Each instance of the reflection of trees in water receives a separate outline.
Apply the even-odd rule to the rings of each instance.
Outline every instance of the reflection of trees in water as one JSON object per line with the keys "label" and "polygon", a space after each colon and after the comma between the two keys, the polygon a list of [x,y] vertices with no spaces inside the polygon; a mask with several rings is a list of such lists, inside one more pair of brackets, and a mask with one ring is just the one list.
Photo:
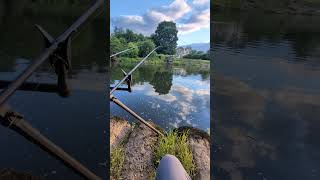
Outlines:
{"label": "reflection of trees in water", "polygon": [[173,75],[172,70],[166,70],[164,71],[157,71],[154,75],[152,81],[150,81],[150,84],[154,86],[155,92],[156,92],[160,94],[168,94],[171,88],[172,84]]}
{"label": "reflection of trees in water", "polygon": [[[185,76],[196,75],[200,74],[203,80],[209,78],[210,74],[210,69],[207,67],[202,67],[190,65],[184,66],[173,67],[169,67],[164,65],[143,65],[136,70],[133,74],[133,84],[141,84],[145,82],[151,82],[149,83],[156,87],[154,88],[159,90],[159,93],[166,92],[170,90],[172,83],[173,75]],[[134,64],[126,64],[118,65],[120,64],[112,66],[110,69],[111,75],[111,83],[114,83],[115,80],[119,80],[124,77],[120,69],[121,68],[128,72],[136,65]],[[163,83],[165,87],[161,88],[159,83]],[[178,69],[180,70],[174,70],[174,68]],[[155,81],[160,81],[158,83]],[[183,71],[183,73],[180,72]]]}
{"label": "reflection of trees in water", "polygon": [[202,68],[198,66],[195,66],[189,65],[184,67],[186,71],[186,75],[196,75],[200,74],[203,80],[208,79],[210,76],[210,68]]}
{"label": "reflection of trees in water", "polygon": [[[151,65],[146,65],[138,68],[133,74],[133,85],[136,84],[141,84],[145,82],[149,82],[159,94],[167,94],[171,88],[172,84],[173,75],[172,68],[166,68],[165,66]],[[127,73],[128,72],[135,66],[135,64],[132,64],[128,65],[124,65],[113,67],[111,69],[111,83],[115,83],[115,80],[119,80],[123,78],[124,77],[120,68],[124,69]]]}
{"label": "reflection of trees in water", "polygon": [[[286,15],[268,14],[262,14],[254,12],[250,12],[246,13],[215,14],[213,20],[218,23],[213,24],[214,28],[213,37],[215,44],[224,44],[235,49],[240,49],[245,48],[249,45],[254,45],[261,41],[272,44],[280,43],[283,41],[289,41],[297,57],[304,57],[316,51],[320,44],[320,35],[318,32],[320,31],[319,18],[320,17]],[[230,17],[226,22],[224,17],[224,15]]]}

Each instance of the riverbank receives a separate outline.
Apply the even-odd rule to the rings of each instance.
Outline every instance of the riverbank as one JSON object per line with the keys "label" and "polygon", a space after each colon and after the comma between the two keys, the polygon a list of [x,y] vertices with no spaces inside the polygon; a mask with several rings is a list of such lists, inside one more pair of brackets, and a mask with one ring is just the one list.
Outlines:
{"label": "riverbank", "polygon": [[[166,137],[160,138],[151,130],[144,125],[139,123],[130,124],[126,120],[116,117],[112,117],[110,121],[110,136],[111,158],[111,179],[151,179],[155,177],[157,163],[158,163],[160,159],[158,155],[162,153],[166,153],[163,147],[165,147],[169,152],[172,146],[181,147],[170,153],[178,157],[187,171],[191,167],[194,171],[192,174],[194,179],[210,179],[210,139],[208,133],[189,127],[179,128],[175,130],[176,134],[172,133]],[[174,142],[170,145],[167,141]],[[156,127],[160,130],[163,131],[160,127]],[[182,143],[185,139],[186,143]],[[191,159],[191,163],[187,162]]]}
{"label": "riverbank", "polygon": [[[193,59],[178,58],[174,58],[172,65],[208,65],[208,66],[210,65],[210,61],[209,60]],[[155,65],[160,64],[158,65],[167,64],[164,57],[160,56],[150,57],[146,62],[145,60],[144,64],[151,65]],[[127,64],[138,63],[144,58],[135,58],[121,57],[117,59],[116,62],[120,64]]]}
{"label": "riverbank", "polygon": [[283,1],[272,0],[268,1],[258,0],[217,0],[212,2],[213,4],[212,8],[216,11],[223,11],[227,10],[234,11],[252,11],[252,10],[268,12],[269,13],[284,14],[307,15],[316,15],[316,16],[320,15],[320,1],[316,0],[299,0],[287,1],[281,0]]}

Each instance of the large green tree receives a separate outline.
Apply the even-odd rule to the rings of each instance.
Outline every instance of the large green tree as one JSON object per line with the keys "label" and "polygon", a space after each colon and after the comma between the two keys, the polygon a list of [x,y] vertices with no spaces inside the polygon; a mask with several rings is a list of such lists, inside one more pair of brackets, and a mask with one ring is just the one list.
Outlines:
{"label": "large green tree", "polygon": [[174,55],[176,52],[177,42],[178,38],[177,35],[178,31],[175,23],[171,21],[164,21],[160,23],[159,23],[156,30],[154,34],[152,34],[152,38],[156,46],[161,46],[157,51],[158,53],[163,54]]}
{"label": "large green tree", "polygon": [[155,47],[155,45],[152,40],[148,39],[145,40],[139,43],[139,55],[140,57],[144,57],[150,53]]}

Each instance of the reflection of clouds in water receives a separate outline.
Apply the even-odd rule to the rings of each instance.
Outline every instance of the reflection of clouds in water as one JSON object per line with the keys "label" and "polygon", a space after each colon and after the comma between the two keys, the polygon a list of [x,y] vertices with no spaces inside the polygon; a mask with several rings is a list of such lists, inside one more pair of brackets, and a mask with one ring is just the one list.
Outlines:
{"label": "reflection of clouds in water", "polygon": [[[178,76],[174,76],[173,80],[174,82],[168,94],[160,94],[156,93],[154,87],[147,83],[142,84],[144,85],[135,85],[133,88],[134,91],[140,91],[145,95],[160,100],[164,103],[169,103],[170,109],[178,109],[174,112],[177,116],[173,116],[169,125],[172,127],[178,127],[182,124],[187,124],[195,127],[199,126],[198,122],[194,122],[193,114],[201,111],[201,109],[209,109],[209,102],[210,90],[209,81],[201,82],[200,77],[196,76],[190,78]],[[162,106],[156,101],[151,103],[151,108],[156,109]],[[209,111],[205,111],[205,113],[209,113]]]}
{"label": "reflection of clouds in water", "polygon": [[175,85],[171,87],[173,88],[172,89],[171,93],[174,92],[180,93],[184,99],[185,101],[190,102],[192,101],[193,95],[193,90],[184,86],[180,85]]}
{"label": "reflection of clouds in water", "polygon": [[[230,111],[224,112],[219,127],[216,131],[217,137],[224,137],[220,140],[223,145],[217,155],[223,157],[216,163],[217,167],[222,169],[229,173],[231,179],[245,179],[245,174],[240,168],[254,168],[260,163],[261,158],[267,158],[266,162],[273,161],[283,163],[279,157],[283,157],[285,153],[295,151],[297,147],[304,149],[295,155],[299,163],[299,157],[308,158],[309,154],[302,151],[317,151],[314,149],[307,149],[306,142],[312,145],[317,144],[317,137],[319,136],[314,127],[319,127],[317,112],[313,112],[312,109],[319,109],[320,105],[320,95],[318,91],[293,87],[289,87],[281,88],[276,90],[252,88],[247,84],[234,78],[223,77],[216,75],[215,80],[219,85],[215,87],[215,92],[216,96],[219,101],[223,100],[227,103],[218,107],[230,109]],[[275,132],[264,134],[268,129],[271,129]],[[284,136],[282,138],[273,134],[280,134]],[[273,109],[266,109],[266,107],[270,107],[271,102]],[[231,114],[239,114],[235,118]],[[288,157],[284,158],[291,158],[290,154]]]}

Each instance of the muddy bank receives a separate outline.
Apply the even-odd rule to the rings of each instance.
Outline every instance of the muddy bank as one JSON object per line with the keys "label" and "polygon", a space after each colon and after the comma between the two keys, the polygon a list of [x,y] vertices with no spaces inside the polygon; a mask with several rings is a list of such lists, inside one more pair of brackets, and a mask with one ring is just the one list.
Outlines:
{"label": "muddy bank", "polygon": [[[156,168],[154,164],[154,151],[159,139],[156,133],[141,123],[131,124],[124,120],[119,118],[113,117],[110,121],[110,145],[112,148],[111,152],[119,147],[122,148],[124,159],[123,165],[120,171],[120,177],[114,178],[116,177],[111,173],[111,179],[154,179]],[[192,152],[193,156],[193,161],[196,167],[196,172],[193,179],[208,180],[210,179],[210,139],[208,133],[189,127],[178,128],[177,131],[182,132],[189,129],[189,136],[187,141]]]}

